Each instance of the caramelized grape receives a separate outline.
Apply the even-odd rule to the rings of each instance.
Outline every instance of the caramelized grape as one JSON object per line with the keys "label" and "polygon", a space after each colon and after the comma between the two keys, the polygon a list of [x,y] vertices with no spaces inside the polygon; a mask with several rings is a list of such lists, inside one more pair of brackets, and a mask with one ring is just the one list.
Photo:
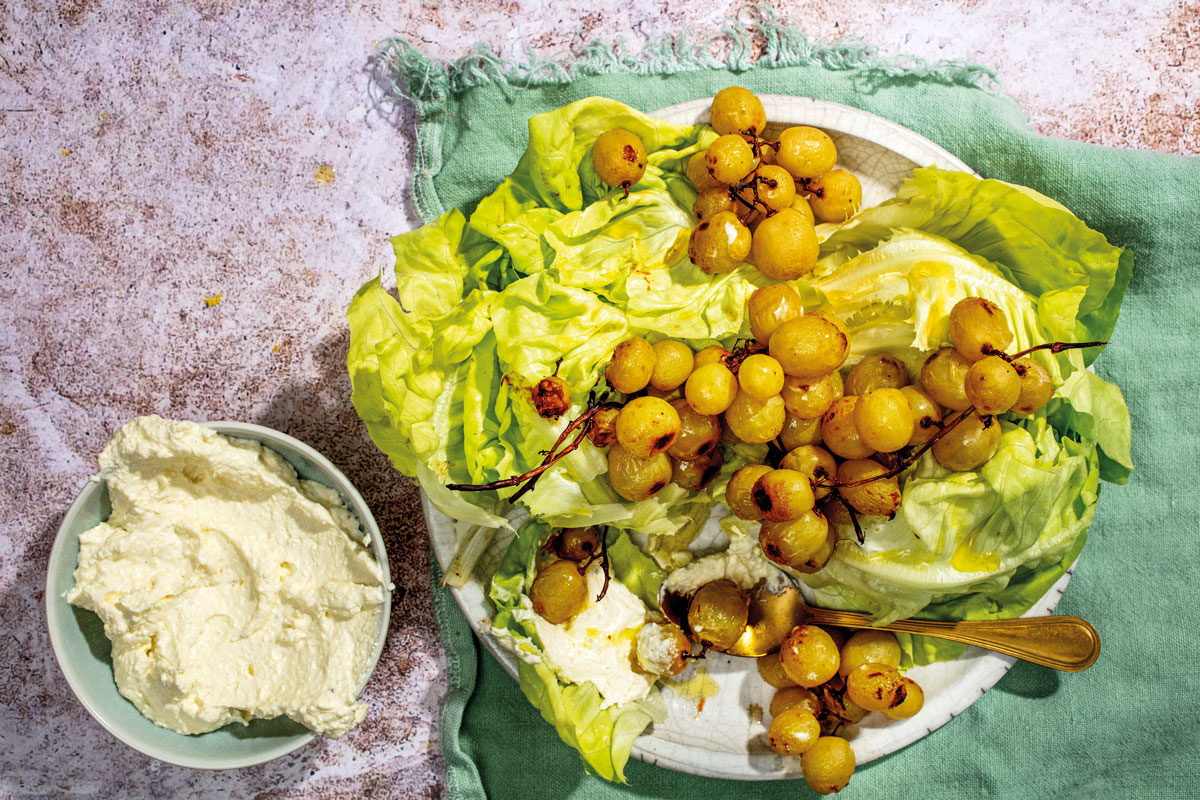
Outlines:
{"label": "caramelized grape", "polygon": [[768,472],[757,479],[751,491],[752,501],[765,520],[779,522],[797,519],[803,514],[813,508],[814,496],[808,478],[799,471],[787,469],[776,469]]}
{"label": "caramelized grape", "polygon": [[660,391],[671,391],[682,385],[693,370],[694,356],[690,348],[679,340],[665,339],[652,345],[656,355],[656,363],[650,378],[650,385]]}
{"label": "caramelized grape", "polygon": [[654,349],[643,337],[633,337],[624,341],[618,345],[606,370],[606,380],[615,390],[624,394],[631,394],[642,390],[648,384],[656,363],[656,355]]}
{"label": "caramelized grape", "polygon": [[718,186],[703,190],[699,195],[692,208],[693,213],[698,220],[703,221],[708,219],[720,212],[730,212],[736,214],[739,209],[735,206],[735,202],[730,195],[728,188],[724,186]]}
{"label": "caramelized grape", "polygon": [[705,165],[709,174],[718,182],[729,185],[736,183],[755,169],[756,161],[752,147],[738,134],[726,134],[718,137],[709,147],[705,154]]}
{"label": "caramelized grape", "polygon": [[855,486],[840,486],[839,491],[843,498],[859,513],[878,516],[893,516],[901,503],[901,495],[898,480],[895,476],[885,478],[877,477],[885,474],[887,470],[876,462],[866,459],[854,459],[845,461],[838,467],[837,478],[839,484],[850,484],[874,478],[868,482]]}
{"label": "caramelized grape", "polygon": [[569,385],[563,380],[554,375],[540,380],[531,392],[536,411],[542,418],[556,419],[564,415],[571,407],[572,395]]}
{"label": "caramelized grape", "polygon": [[815,498],[820,501],[832,491],[829,485],[821,486],[817,484],[833,484],[837,470],[837,462],[829,452],[820,446],[812,445],[802,445],[790,450],[780,462],[780,468],[792,469],[800,472],[808,477],[812,486]]}
{"label": "caramelized grape", "polygon": [[779,394],[783,387],[785,378],[782,368],[776,360],[762,353],[755,353],[746,358],[740,366],[737,375],[741,392],[760,400],[765,400]]}
{"label": "caramelized grape", "polygon": [[785,421],[784,428],[780,434],[780,441],[785,449],[791,450],[804,445],[822,443],[821,422],[820,418],[810,420],[800,419],[788,413]]}
{"label": "caramelized grape", "polygon": [[756,398],[744,392],[738,392],[724,415],[725,423],[729,431],[744,442],[752,444],[764,444],[776,438],[781,432],[786,420],[786,410],[782,399],[777,395],[764,399]]}
{"label": "caramelized grape", "polygon": [[615,426],[618,442],[631,454],[639,458],[647,459],[658,453],[663,453],[675,443],[681,428],[680,418],[671,404],[659,398],[644,396],[630,401],[624,406],[617,418]]}
{"label": "caramelized grape", "polygon": [[951,311],[949,317],[949,327],[950,337],[957,351],[971,363],[988,355],[1003,351],[1012,342],[1013,334],[999,308],[985,298],[969,297],[958,302]]}
{"label": "caramelized grape", "polygon": [[795,519],[784,522],[766,521],[761,525],[759,535],[760,546],[767,558],[775,563],[795,569],[802,567],[823,548],[830,527],[824,517],[816,508],[805,512]]}
{"label": "caramelized grape", "polygon": [[688,250],[690,261],[707,274],[730,272],[745,260],[751,251],[751,233],[735,214],[729,211],[722,211],[699,223],[690,236]]}
{"label": "caramelized grape", "polygon": [[696,353],[694,361],[693,370],[694,371],[705,365],[713,363],[727,364],[727,360],[732,354],[729,350],[719,345],[711,345],[702,349]]}
{"label": "caramelized grape", "polygon": [[781,324],[772,334],[769,345],[769,352],[782,366],[786,374],[816,381],[839,368],[846,358],[849,345],[848,336],[828,317],[815,314],[808,314]]}
{"label": "caramelized grape", "polygon": [[832,557],[838,541],[838,535],[832,524],[827,524],[827,534],[825,540],[816,551],[805,560],[803,564],[794,566],[793,569],[799,572],[809,574],[817,572],[824,568]]}
{"label": "caramelized grape", "polygon": [[794,181],[790,174],[781,167],[770,165],[761,165],[753,177],[754,183],[739,192],[745,208],[752,206],[764,211],[772,210],[777,211],[790,208],[796,196],[796,189]]}
{"label": "caramelized grape", "polygon": [[587,582],[585,576],[580,573],[578,563],[565,559],[558,559],[540,570],[534,580],[529,592],[533,610],[546,621],[555,624],[565,623],[582,611],[587,601]]}
{"label": "caramelized grape", "polygon": [[655,675],[670,676],[678,675],[687,665],[687,656],[691,651],[691,643],[681,628],[675,624],[650,622],[642,626],[638,632],[635,653],[638,665],[644,671]]}
{"label": "caramelized grape", "polygon": [[961,421],[934,443],[932,449],[935,457],[940,464],[948,469],[959,472],[973,470],[985,464],[994,454],[999,446],[1001,438],[1000,424],[994,417],[988,416],[982,417],[976,412],[972,412],[969,417]]}
{"label": "caramelized grape", "polygon": [[897,669],[901,659],[901,648],[894,634],[888,631],[869,629],[856,631],[841,647],[841,664],[838,672],[844,677],[851,671],[862,664],[875,663],[883,664]]}
{"label": "caramelized grape", "polygon": [[1044,407],[1053,396],[1054,388],[1052,379],[1048,371],[1039,364],[1026,357],[1015,360],[1012,364],[1018,375],[1020,384],[1020,390],[1018,398],[1011,409],[1014,414],[1030,415]]}
{"label": "caramelized grape", "polygon": [[718,417],[698,414],[683,398],[670,402],[680,419],[680,432],[675,442],[667,452],[674,459],[686,461],[702,458],[713,451],[721,437],[721,425]]}
{"label": "caramelized grape", "polygon": [[685,396],[688,403],[697,413],[705,415],[717,415],[725,412],[733,402],[738,392],[737,380],[731,371],[721,363],[710,363],[696,368],[688,378],[685,385]]}
{"label": "caramelized grape", "polygon": [[858,178],[846,170],[834,169],[808,182],[806,190],[809,194],[808,200],[814,215],[823,222],[843,222],[855,214],[862,205],[862,187]]}
{"label": "caramelized grape", "polygon": [[760,134],[766,125],[766,114],[760,99],[750,91],[742,87],[732,86],[721,90],[714,96],[710,108],[710,125],[719,134],[736,134],[745,133],[755,135]]}
{"label": "caramelized grape", "polygon": [[1021,384],[1020,379],[1014,367],[1003,358],[994,355],[985,357],[972,364],[965,377],[964,390],[968,401],[982,414],[998,414],[1009,410],[1020,398]]}
{"label": "caramelized grape", "polygon": [[820,726],[814,714],[804,708],[794,707],[783,710],[773,718],[768,731],[768,743],[773,750],[781,755],[799,755],[810,749],[820,737]]}
{"label": "caramelized grape", "polygon": [[616,442],[615,421],[620,411],[619,407],[605,406],[598,409],[592,417],[592,421],[587,434],[588,439],[595,447],[607,447]]}
{"label": "caramelized grape", "polygon": [[617,443],[610,447],[608,454],[609,480],[614,490],[624,499],[635,502],[645,499],[657,493],[671,481],[672,467],[670,458],[664,453],[658,453],[648,458],[638,458]]}
{"label": "caramelized grape", "polygon": [[752,242],[753,263],[764,275],[779,281],[794,280],[811,272],[816,263],[819,247],[813,225],[799,212],[789,206],[762,220],[754,231]]}
{"label": "caramelized grape", "polygon": [[714,188],[721,188],[727,190],[727,186],[711,176],[708,171],[705,159],[706,153],[702,151],[694,154],[689,158],[686,168],[686,176],[699,193]]}
{"label": "caramelized grape", "polygon": [[800,316],[803,310],[803,304],[797,292],[788,285],[776,283],[756,289],[750,296],[747,306],[747,311],[753,336],[760,344],[767,345],[772,333],[783,323]]}
{"label": "caramelized grape", "polygon": [[774,658],[774,667],[787,682],[778,688],[772,697],[769,707],[769,713],[773,716],[777,716],[785,710],[791,708],[801,708],[807,710],[815,717],[821,715],[823,708],[822,702],[815,692],[808,688],[796,685],[784,672],[778,658],[778,653],[774,653],[769,656],[764,656],[760,661],[766,658]]}
{"label": "caramelized grape", "polygon": [[941,428],[942,413],[940,407],[921,389],[911,386],[906,386],[900,389],[912,409],[913,423],[913,432],[907,444],[911,447],[918,447],[934,437]]}
{"label": "caramelized grape", "polygon": [[825,413],[835,400],[843,396],[843,381],[839,372],[835,370],[816,381],[810,378],[786,377],[781,394],[789,413],[801,419],[817,419]]}
{"label": "caramelized grape", "polygon": [[738,518],[749,520],[757,520],[762,518],[762,513],[754,503],[751,493],[758,479],[772,471],[771,467],[763,465],[752,464],[738,469],[730,478],[725,491],[725,503]]}
{"label": "caramelized grape", "polygon": [[598,530],[594,526],[583,528],[567,528],[562,530],[557,537],[555,550],[561,558],[577,562],[582,561],[599,551],[600,539]]}
{"label": "caramelized grape", "polygon": [[702,490],[716,477],[724,463],[724,458],[719,448],[713,448],[706,456],[693,460],[682,460],[673,462],[672,482],[686,490],[694,492]]}
{"label": "caramelized grape", "polygon": [[910,678],[902,676],[905,692],[904,700],[898,705],[882,712],[885,716],[891,719],[905,719],[914,716],[924,707],[924,693],[920,685]]}
{"label": "caramelized grape", "polygon": [[690,601],[688,612],[688,625],[697,640],[718,650],[725,650],[738,641],[745,627],[748,616],[748,597],[732,581],[722,579],[702,585]]}
{"label": "caramelized grape", "polygon": [[788,675],[800,686],[811,688],[823,684],[836,674],[840,663],[840,656],[837,644],[826,630],[814,625],[802,625],[794,628],[785,639],[779,650],[781,664]]}
{"label": "caramelized grape", "polygon": [[834,166],[837,156],[836,146],[830,137],[821,130],[807,126],[794,126],[781,131],[779,142],[779,148],[776,154],[776,163],[796,178],[813,179],[827,172]]}
{"label": "caramelized grape", "polygon": [[866,356],[853,367],[846,377],[844,387],[845,394],[860,396],[879,388],[902,388],[908,384],[908,373],[904,365],[895,357],[885,353]]}
{"label": "caramelized grape", "polygon": [[[799,688],[784,671],[779,660],[778,651],[756,658],[756,667],[761,678],[769,685],[777,689],[792,688]],[[773,699],[770,711],[773,714],[777,713]],[[778,697],[780,693],[778,691],[775,696]]]}
{"label": "caramelized grape", "polygon": [[593,145],[591,153],[593,164],[597,174],[603,182],[609,186],[628,186],[640,180],[645,171],[647,160],[645,146],[637,135],[624,129],[617,128],[606,131],[598,137]]}
{"label": "caramelized grape", "polygon": [[898,388],[879,388],[859,397],[854,409],[854,420],[862,442],[879,452],[893,452],[907,445],[913,433],[914,421],[911,407],[906,397]]}
{"label": "caramelized grape", "polygon": [[970,368],[970,362],[952,347],[943,347],[929,356],[922,367],[920,380],[922,389],[936,402],[947,408],[960,411],[967,408],[970,404],[964,389],[966,375]]}
{"label": "caramelized grape", "polygon": [[866,458],[875,452],[860,436],[855,420],[855,409],[859,398],[850,396],[836,399],[820,420],[821,428],[821,437],[827,450],[842,458],[853,459]]}
{"label": "caramelized grape", "polygon": [[854,772],[856,761],[853,750],[845,739],[837,736],[822,736],[801,757],[802,770],[807,784],[814,792],[824,795],[838,792],[848,784]]}
{"label": "caramelized grape", "polygon": [[846,693],[852,701],[867,711],[882,711],[896,707],[903,702],[906,692],[901,676],[896,668],[883,663],[864,663],[848,672],[846,676]]}

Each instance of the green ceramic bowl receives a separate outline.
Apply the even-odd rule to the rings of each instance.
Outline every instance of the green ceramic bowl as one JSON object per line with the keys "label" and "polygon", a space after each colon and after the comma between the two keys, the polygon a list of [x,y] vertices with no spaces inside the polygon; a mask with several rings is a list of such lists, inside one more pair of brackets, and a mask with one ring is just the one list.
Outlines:
{"label": "green ceramic bowl", "polygon": [[[259,764],[293,752],[316,738],[310,730],[286,717],[253,720],[249,725],[233,724],[202,735],[182,735],[150,722],[116,690],[111,659],[111,646],[95,613],[69,605],[62,596],[74,586],[73,574],[77,564],[80,534],[106,519],[111,511],[106,483],[94,479],[89,482],[64,516],[51,553],[47,572],[46,607],[51,644],[66,679],[81,703],[104,728],[130,747],[166,763],[192,768],[229,769]],[[347,506],[356,514],[385,579],[390,573],[380,530],[365,501],[351,483],[332,463],[308,445],[277,431],[250,423],[222,422],[201,423],[225,435],[258,441],[285,457],[301,478],[317,481],[338,491]],[[361,693],[383,649],[390,612],[390,593],[386,593],[372,657],[357,687]]]}

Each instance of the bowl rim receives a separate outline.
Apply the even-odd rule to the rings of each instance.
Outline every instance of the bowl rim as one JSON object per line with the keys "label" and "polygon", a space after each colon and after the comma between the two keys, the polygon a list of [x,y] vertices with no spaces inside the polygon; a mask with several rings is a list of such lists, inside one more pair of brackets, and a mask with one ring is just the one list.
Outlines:
{"label": "bowl rim", "polygon": [[[59,627],[64,624],[63,615],[73,607],[52,591],[53,574],[72,538],[70,528],[86,503],[98,492],[107,488],[102,478],[92,474],[66,511],[55,536],[46,567],[44,608],[51,646],[55,659],[73,694],[90,716],[119,741],[136,751],[167,764],[193,769],[216,770],[238,769],[265,763],[299,750],[319,736],[310,730],[284,739],[278,744],[247,756],[214,763],[212,759],[197,759],[151,751],[138,743],[97,709],[88,697],[88,683],[65,655],[68,647]],[[372,653],[357,686],[356,695],[361,694],[374,673],[386,642],[392,602],[391,573],[382,533],[368,504],[350,480],[327,458],[311,446],[281,431],[256,424],[229,420],[214,420],[195,423],[228,437],[248,439],[270,448],[283,457],[271,444],[278,443],[293,449],[314,465],[329,481],[358,520],[385,582],[384,598]],[[191,735],[175,733],[183,738]],[[157,724],[147,718],[147,724]]]}

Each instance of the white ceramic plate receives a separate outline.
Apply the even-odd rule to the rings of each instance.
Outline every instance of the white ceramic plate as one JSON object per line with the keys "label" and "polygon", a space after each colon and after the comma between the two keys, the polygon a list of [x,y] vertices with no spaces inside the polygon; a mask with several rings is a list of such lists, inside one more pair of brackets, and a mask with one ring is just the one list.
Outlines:
{"label": "white ceramic plate", "polygon": [[[700,776],[749,780],[793,778],[801,776],[798,759],[784,759],[766,746],[767,708],[774,690],[759,678],[753,660],[710,653],[703,666],[721,689],[703,702],[672,692],[670,680],[663,683],[669,718],[663,723],[652,726],[635,744],[632,755],[648,763]],[[915,167],[932,166],[974,172],[953,154],[900,125],[860,110],[822,100],[765,94],[762,98],[769,119],[768,136],[787,125],[806,124],[826,130],[838,145],[839,165],[857,174],[863,185],[864,205],[870,206],[892,197]],[[924,688],[927,705],[911,719],[894,721],[874,713],[846,732],[860,765],[900,749],[932,732],[976,701],[1010,669],[1016,659],[971,647],[960,659],[912,669],[908,674]],[[474,580],[453,594],[482,643],[515,679],[517,659],[488,633],[491,613],[484,587]],[[444,571],[455,551],[455,535],[450,519],[436,510],[422,495],[423,507],[437,558]],[[652,115],[679,124],[707,123],[710,99],[705,98],[661,109]],[[1042,616],[1053,612],[1070,578],[1068,571],[1026,616]]]}

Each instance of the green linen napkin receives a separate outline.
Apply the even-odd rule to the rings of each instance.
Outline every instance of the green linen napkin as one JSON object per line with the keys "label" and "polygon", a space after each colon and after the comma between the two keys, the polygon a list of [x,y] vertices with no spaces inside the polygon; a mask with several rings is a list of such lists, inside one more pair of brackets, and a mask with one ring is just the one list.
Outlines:
{"label": "green linen napkin", "polygon": [[[1094,365],[1099,375],[1122,386],[1134,421],[1134,474],[1126,486],[1105,485],[1086,548],[1058,611],[1091,619],[1104,638],[1099,662],[1083,674],[1063,674],[1019,662],[997,686],[949,724],[902,751],[859,768],[843,797],[1195,797],[1200,780],[1200,638],[1193,629],[1200,600],[1198,529],[1200,525],[1200,404],[1196,402],[1197,345],[1200,341],[1200,159],[1110,149],[1048,138],[1032,133],[1019,106],[992,90],[989,70],[958,64],[887,61],[862,45],[814,46],[799,32],[761,15],[751,27],[728,30],[729,51],[719,58],[680,37],[651,44],[639,57],[625,57],[597,44],[569,67],[536,61],[511,65],[482,50],[453,64],[430,60],[403,43],[390,41],[375,65],[381,100],[410,97],[419,112],[413,203],[426,221],[455,206],[471,207],[513,168],[526,145],[528,117],[590,95],[605,95],[648,111],[741,84],[757,92],[810,96],[855,106],[906,125],[960,156],[982,175],[1027,185],[1064,203],[1094,228],[1135,254],[1134,274],[1112,342]],[[448,655],[450,688],[442,720],[448,795],[461,798],[724,797],[795,797],[809,793],[802,780],[754,783],[703,779],[629,761],[627,786],[615,786],[584,774],[579,758],[525,700],[515,683],[478,645],[448,592],[434,587],[438,618]],[[751,32],[766,49],[752,65]]]}

